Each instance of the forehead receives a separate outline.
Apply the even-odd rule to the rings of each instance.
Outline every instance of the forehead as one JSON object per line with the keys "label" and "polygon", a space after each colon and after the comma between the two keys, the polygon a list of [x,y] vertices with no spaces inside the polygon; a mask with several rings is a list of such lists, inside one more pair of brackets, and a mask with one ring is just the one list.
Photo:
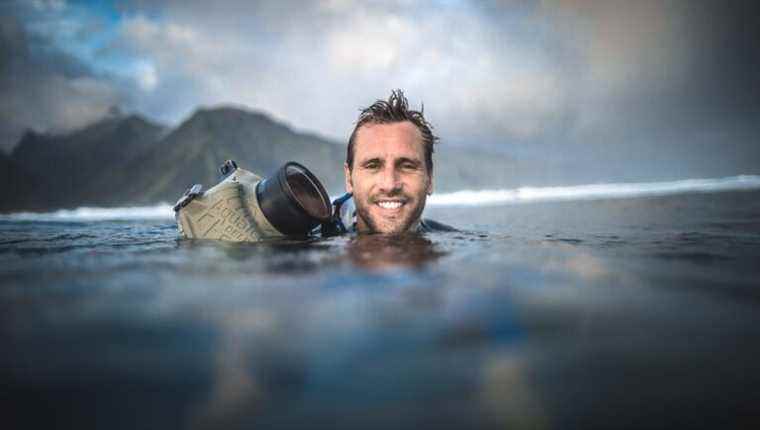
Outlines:
{"label": "forehead", "polygon": [[359,128],[356,135],[354,153],[355,159],[361,159],[382,156],[399,156],[423,159],[424,153],[422,134],[414,124],[408,121],[394,123],[382,124],[366,124]]}

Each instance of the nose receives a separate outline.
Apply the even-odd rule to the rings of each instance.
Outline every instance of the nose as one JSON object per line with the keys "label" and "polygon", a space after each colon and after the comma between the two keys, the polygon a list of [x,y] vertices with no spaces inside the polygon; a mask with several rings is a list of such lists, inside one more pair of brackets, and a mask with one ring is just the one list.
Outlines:
{"label": "nose", "polygon": [[397,171],[393,166],[389,166],[382,170],[379,184],[381,192],[390,194],[391,193],[400,191],[402,187],[402,184],[400,180],[400,176]]}

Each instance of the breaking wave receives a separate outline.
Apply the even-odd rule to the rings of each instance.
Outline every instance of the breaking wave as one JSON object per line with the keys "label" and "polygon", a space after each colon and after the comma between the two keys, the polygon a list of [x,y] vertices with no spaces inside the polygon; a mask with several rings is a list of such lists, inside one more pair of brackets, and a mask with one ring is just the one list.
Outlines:
{"label": "breaking wave", "polygon": [[0,220],[25,221],[60,222],[77,221],[136,220],[169,219],[173,218],[173,212],[170,204],[161,203],[152,206],[136,207],[116,207],[112,208],[92,207],[84,207],[68,210],[58,210],[51,212],[41,213],[23,212],[0,215]]}
{"label": "breaking wave", "polygon": [[583,200],[628,198],[669,195],[689,193],[700,193],[760,189],[760,176],[754,175],[741,175],[732,177],[708,179],[692,179],[664,182],[624,183],[614,183],[550,187],[522,187],[514,189],[473,191],[467,190],[449,193],[433,194],[428,200],[429,205],[452,206],[472,206],[551,201]]}
{"label": "breaking wave", "polygon": [[[449,193],[434,194],[428,198],[428,204],[435,206],[472,206],[528,203],[532,202],[630,198],[691,193],[700,193],[760,189],[760,175],[742,175],[732,177],[708,179],[692,179],[664,182],[626,183],[614,183],[550,187],[523,187],[512,189],[471,191],[467,190]],[[151,206],[103,208],[99,207],[82,207],[70,210],[60,210],[44,213],[23,212],[0,215],[0,220],[57,222],[80,221],[87,221],[173,219],[173,212],[170,205],[165,202]]]}

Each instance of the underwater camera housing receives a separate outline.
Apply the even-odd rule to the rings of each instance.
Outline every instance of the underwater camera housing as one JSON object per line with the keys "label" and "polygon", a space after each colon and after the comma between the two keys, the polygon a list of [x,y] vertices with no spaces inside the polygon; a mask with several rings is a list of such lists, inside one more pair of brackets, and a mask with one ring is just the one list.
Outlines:
{"label": "underwater camera housing", "polygon": [[187,190],[174,206],[175,216],[181,236],[186,238],[211,239],[230,241],[252,241],[285,236],[306,236],[317,226],[330,220],[332,213],[332,206],[323,186],[307,168],[296,162],[288,162],[267,178],[263,178],[249,171],[239,168],[234,161],[228,160],[219,169],[222,176],[221,182],[204,192],[201,185],[197,184]]}

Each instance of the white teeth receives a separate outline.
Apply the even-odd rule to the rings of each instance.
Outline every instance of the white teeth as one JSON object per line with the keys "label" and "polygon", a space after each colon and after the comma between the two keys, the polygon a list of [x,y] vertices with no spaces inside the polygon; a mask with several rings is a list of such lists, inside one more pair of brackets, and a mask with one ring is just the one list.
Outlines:
{"label": "white teeth", "polygon": [[376,204],[385,209],[396,209],[401,207],[402,203],[399,201],[381,201]]}

